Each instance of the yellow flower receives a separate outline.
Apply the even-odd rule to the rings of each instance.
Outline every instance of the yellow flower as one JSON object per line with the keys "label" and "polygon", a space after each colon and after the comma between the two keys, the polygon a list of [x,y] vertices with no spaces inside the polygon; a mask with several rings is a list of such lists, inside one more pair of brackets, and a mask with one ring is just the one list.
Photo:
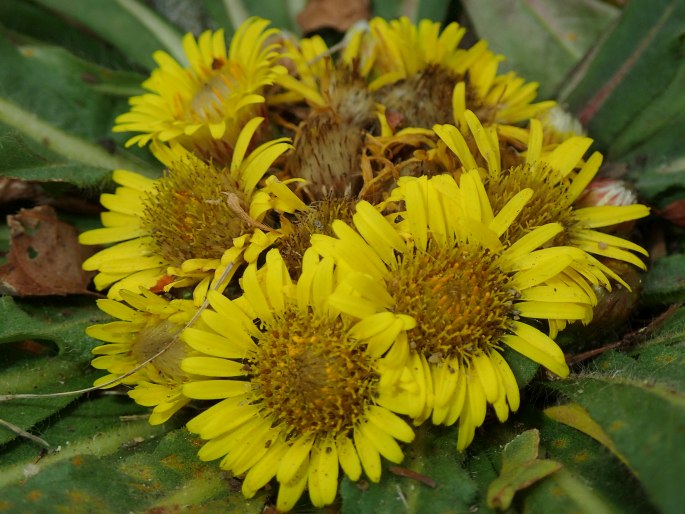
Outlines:
{"label": "yellow flower", "polygon": [[380,383],[376,367],[378,362],[366,352],[367,339],[382,335],[369,327],[392,320],[384,335],[389,338],[412,323],[406,316],[382,313],[356,323],[328,305],[327,299],[337,282],[332,260],[320,259],[312,251],[305,253],[302,273],[296,284],[291,282],[287,268],[276,249],[267,254],[265,267],[258,273],[254,265],[248,266],[242,278],[243,296],[233,302],[213,291],[208,296],[212,309],[201,313],[207,328],[189,328],[182,334],[188,345],[203,355],[185,358],[181,367],[188,373],[207,376],[206,380],[195,380],[184,385],[184,394],[192,398],[220,401],[188,422],[187,428],[207,441],[198,454],[203,461],[222,458],[221,467],[238,476],[246,473],[242,488],[244,496],[251,497],[274,477],[280,483],[276,508],[280,511],[290,510],[307,486],[313,506],[320,507],[332,503],[337,491],[339,468],[353,481],[359,480],[363,469],[370,480],[377,482],[381,474],[381,456],[393,462],[400,462],[404,455],[396,440],[409,442],[415,437],[410,426],[376,401]]}
{"label": "yellow flower", "polygon": [[149,93],[131,98],[131,111],[117,117],[114,132],[132,131],[141,133],[128,140],[127,145],[137,144],[142,147],[152,140],[161,143],[177,142],[204,159],[226,164],[230,161],[234,145],[242,127],[251,119],[265,112],[263,91],[265,87],[272,84],[277,76],[287,71],[275,62],[279,56],[276,44],[266,44],[267,39],[277,33],[276,29],[266,29],[269,22],[259,18],[250,18],[238,29],[227,53],[223,30],[203,32],[196,42],[192,34],[187,34],[182,41],[188,63],[185,67],[161,50],[152,55],[159,66],[142,85]]}
{"label": "yellow flower", "polygon": [[[103,227],[85,232],[78,239],[84,244],[116,244],[99,252],[84,262],[83,269],[99,271],[94,280],[97,290],[110,287],[109,296],[117,300],[121,289],[137,290],[141,286],[158,290],[197,285],[194,292],[196,303],[201,303],[212,281],[220,277],[226,266],[232,266],[229,279],[247,254],[256,259],[259,252],[247,251],[255,244],[260,250],[269,246],[277,236],[261,223],[272,209],[288,212],[307,208],[286,186],[270,176],[263,187],[257,187],[274,160],[290,147],[285,138],[267,142],[248,153],[248,145],[263,119],[255,118],[246,124],[237,141],[230,166],[225,170],[203,162],[178,146],[166,153],[160,153],[160,159],[168,164],[170,170],[163,178],[153,180],[125,170],[115,170],[113,178],[120,186],[114,194],[102,194],[101,203],[109,210],[102,214]],[[257,239],[251,237],[259,227],[263,229]]]}
{"label": "yellow flower", "polygon": [[385,217],[369,204],[361,201],[353,218],[356,231],[343,222],[335,222],[332,229],[338,237],[312,236],[312,247],[322,255],[331,256],[347,271],[346,278],[330,298],[331,305],[355,317],[367,317],[382,304],[384,311],[409,315],[416,321],[416,327],[398,334],[396,340],[383,339],[369,343],[370,354],[383,357],[384,375],[396,390],[379,400],[396,412],[412,416],[418,424],[430,417],[437,424],[460,423],[458,447],[463,450],[473,438],[475,428],[483,424],[487,405],[492,404],[499,419],[506,420],[509,411],[518,409],[519,397],[513,374],[499,352],[504,344],[562,377],[569,374],[563,353],[553,340],[525,320],[589,320],[593,298],[582,288],[562,275],[573,268],[592,269],[594,264],[583,251],[568,247],[541,248],[563,230],[559,223],[550,223],[533,230],[506,247],[500,239],[534,193],[524,188],[495,215],[476,170],[462,174],[460,187],[451,176],[406,178],[393,196],[402,200],[407,210]]}
{"label": "yellow flower", "polygon": [[369,84],[379,101],[390,110],[400,114],[403,119],[402,126],[429,128],[436,123],[461,123],[465,109],[474,110],[484,123],[517,123],[543,112],[555,104],[550,101],[533,103],[537,92],[537,83],[527,83],[513,72],[498,75],[498,65],[504,58],[489,51],[485,41],[480,41],[467,50],[457,48],[466,31],[456,23],[451,23],[440,32],[440,23],[422,19],[417,26],[404,17],[390,22],[378,17],[370,21],[370,36],[377,49],[371,74],[377,77]]}
{"label": "yellow flower", "polygon": [[164,350],[160,355],[137,371],[108,387],[123,384],[135,386],[128,393],[139,405],[154,407],[149,419],[150,425],[162,424],[191,400],[182,393],[183,384],[191,377],[181,369],[180,363],[184,356],[192,353],[178,335],[192,317],[196,308],[190,300],[168,300],[143,290],[140,294],[121,290],[122,301],[103,299],[97,301],[99,309],[118,319],[112,322],[90,326],[86,330],[87,335],[107,343],[92,349],[93,354],[98,356],[91,361],[94,368],[107,370],[110,374],[99,378],[94,382],[94,386],[102,386],[133,370],[147,360]]}
{"label": "yellow flower", "polygon": [[[561,143],[543,147],[543,129],[539,120],[531,119],[524,161],[521,165],[503,168],[496,131],[509,128],[484,127],[472,112],[466,110],[465,117],[468,129],[475,141],[477,149],[474,156],[460,130],[451,125],[437,125],[433,128],[440,138],[460,161],[462,171],[481,168],[475,157],[484,164],[484,180],[486,194],[495,212],[501,208],[523,188],[532,188],[534,195],[504,235],[505,240],[515,241],[537,227],[550,223],[560,223],[563,229],[549,245],[569,245],[591,254],[627,262],[641,269],[647,268],[637,254],[648,255],[642,247],[623,238],[593,229],[608,227],[647,216],[650,210],[645,205],[601,205],[579,208],[574,205],[596,174],[602,162],[602,155],[596,151],[584,162],[583,156],[592,143],[592,139],[574,135]],[[622,278],[605,266],[594,268],[602,273],[587,273],[580,269],[574,276],[579,285],[601,285],[611,291],[611,284],[605,281],[604,274],[630,289]],[[552,331],[563,329],[565,323],[552,323]],[[456,174],[461,169],[453,169]]]}

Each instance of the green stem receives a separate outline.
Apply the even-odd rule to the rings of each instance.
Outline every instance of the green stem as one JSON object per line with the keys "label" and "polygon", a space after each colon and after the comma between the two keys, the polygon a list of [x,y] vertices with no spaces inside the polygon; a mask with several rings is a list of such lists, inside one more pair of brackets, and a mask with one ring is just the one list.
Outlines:
{"label": "green stem", "polygon": [[241,0],[224,0],[224,4],[227,14],[233,25],[235,31],[248,17],[249,19],[249,14],[245,6]]}
{"label": "green stem", "polygon": [[177,61],[183,65],[188,65],[187,59],[181,43],[181,35],[154,12],[135,0],[117,0],[120,6],[126,10],[145,26],[165,46],[167,50]]}

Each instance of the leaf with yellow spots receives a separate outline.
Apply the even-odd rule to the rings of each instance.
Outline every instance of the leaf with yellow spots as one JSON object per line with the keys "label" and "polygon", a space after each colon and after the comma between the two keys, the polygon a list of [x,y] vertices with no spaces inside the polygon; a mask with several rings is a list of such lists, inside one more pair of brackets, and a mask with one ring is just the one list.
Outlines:
{"label": "leaf with yellow spots", "polygon": [[601,443],[615,455],[620,460],[630,468],[629,464],[625,458],[616,448],[614,443],[601,426],[597,424],[581,406],[575,403],[568,403],[570,404],[550,407],[544,410],[545,414],[554,420],[572,427],[586,434]]}

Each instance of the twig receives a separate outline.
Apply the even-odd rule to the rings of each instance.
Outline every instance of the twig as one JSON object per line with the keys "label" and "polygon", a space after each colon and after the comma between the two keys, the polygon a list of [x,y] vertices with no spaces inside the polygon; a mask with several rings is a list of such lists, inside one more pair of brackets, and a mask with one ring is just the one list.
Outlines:
{"label": "twig", "polygon": [[682,304],[678,303],[669,306],[667,310],[662,313],[653,320],[646,326],[625,335],[622,339],[600,347],[567,357],[567,364],[575,364],[600,355],[610,350],[625,347],[633,346],[643,341],[669,318],[680,308]]}
{"label": "twig", "polygon": [[6,428],[12,432],[20,436],[30,440],[39,444],[47,448],[51,448],[50,444],[45,440],[28,432],[17,426],[5,420],[0,419],[0,425]]}

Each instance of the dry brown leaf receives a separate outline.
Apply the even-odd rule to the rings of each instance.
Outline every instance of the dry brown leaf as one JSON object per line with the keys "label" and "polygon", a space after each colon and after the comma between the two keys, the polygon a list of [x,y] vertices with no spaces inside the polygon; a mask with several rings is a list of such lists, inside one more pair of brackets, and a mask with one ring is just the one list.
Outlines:
{"label": "dry brown leaf", "polygon": [[34,296],[80,294],[89,294],[87,287],[92,275],[82,270],[81,265],[84,259],[91,255],[95,250],[78,244],[78,232],[73,226],[58,220],[54,209],[49,206],[39,206],[32,209],[23,209],[16,215],[7,216],[7,221],[10,232],[10,250],[7,256],[7,263],[0,267],[0,294],[7,294],[15,296]]}
{"label": "dry brown leaf", "polygon": [[340,32],[344,32],[358,21],[370,18],[370,4],[369,0],[347,0],[343,2],[336,0],[309,0],[306,6],[297,16],[297,21],[302,30],[305,34],[325,28],[332,28]]}
{"label": "dry brown leaf", "polygon": [[29,200],[37,202],[43,202],[48,198],[40,185],[22,180],[6,177],[0,177],[0,204],[23,200]]}

